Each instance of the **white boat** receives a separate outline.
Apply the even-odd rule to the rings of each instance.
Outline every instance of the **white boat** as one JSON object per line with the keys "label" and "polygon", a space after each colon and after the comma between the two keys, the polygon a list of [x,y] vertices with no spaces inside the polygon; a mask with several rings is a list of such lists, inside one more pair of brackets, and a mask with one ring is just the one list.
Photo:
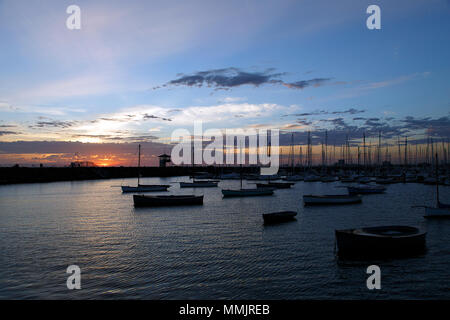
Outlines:
{"label": "white boat", "polygon": [[361,197],[360,197],[356,195],[304,195],[303,198],[304,204],[305,206],[310,205],[328,205],[349,204],[359,203],[362,201]]}

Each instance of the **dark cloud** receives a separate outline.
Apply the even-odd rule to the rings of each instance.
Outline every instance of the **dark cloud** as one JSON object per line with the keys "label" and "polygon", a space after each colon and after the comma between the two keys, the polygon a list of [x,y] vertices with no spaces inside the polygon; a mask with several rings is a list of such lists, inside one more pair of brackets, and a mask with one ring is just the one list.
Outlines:
{"label": "dark cloud", "polygon": [[28,127],[33,128],[42,128],[46,127],[61,128],[68,128],[74,125],[75,123],[76,122],[68,121],[63,121],[54,120],[50,121],[39,121],[34,125]]}
{"label": "dark cloud", "polygon": [[358,110],[354,108],[350,108],[350,109],[343,111],[335,111],[330,113],[333,114],[349,114],[353,115],[356,114],[363,113],[366,111],[364,110]]}
{"label": "dark cloud", "polygon": [[217,69],[205,71],[201,71],[194,74],[188,75],[181,74],[179,78],[171,81],[162,86],[182,85],[192,87],[200,87],[205,86],[219,88],[219,89],[236,87],[244,85],[249,85],[258,86],[267,83],[278,83],[281,81],[274,78],[282,75],[280,74],[272,73],[273,68],[263,72],[249,72],[243,71],[237,68],[231,67],[232,68]]}
{"label": "dark cloud", "polygon": [[[321,110],[297,114],[285,115],[286,116],[294,116],[303,117],[310,116],[325,115],[329,115],[348,114],[352,115],[356,114],[363,113],[366,111],[364,110],[360,110],[353,108],[352,108],[342,111],[335,111],[331,112],[323,110]],[[354,120],[357,119],[366,119],[364,118],[354,118]]]}
{"label": "dark cloud", "polygon": [[[410,116],[403,119],[394,120],[392,117],[389,120],[376,118],[352,118],[354,119],[366,120],[363,123],[358,125],[347,122],[347,120],[341,117],[330,119],[321,119],[317,121],[324,125],[321,127],[312,127],[310,131],[313,145],[319,145],[325,140],[325,131],[328,132],[328,144],[342,145],[348,139],[351,144],[355,144],[360,143],[364,135],[368,138],[377,138],[380,132],[384,141],[392,139],[397,140],[399,136],[403,139],[406,135],[411,138],[410,143],[426,143],[426,139],[423,135],[428,135],[436,140],[444,139],[445,140],[450,138],[450,117],[442,117],[435,119],[429,117],[418,119]],[[290,145],[292,132],[280,132],[280,145]],[[298,143],[306,144],[308,132],[294,132],[295,141]],[[297,119],[298,123],[310,126],[312,123],[304,119]],[[289,125],[284,128],[289,129]]]}
{"label": "dark cloud", "polygon": [[323,85],[328,82],[332,78],[317,78],[306,80],[301,80],[289,83],[279,79],[287,73],[275,73],[273,67],[263,72],[254,72],[246,71],[233,67],[229,68],[217,69],[202,71],[192,74],[177,74],[178,78],[170,81],[161,86],[154,87],[153,89],[158,89],[162,87],[173,86],[201,87],[205,86],[217,89],[227,90],[236,87],[247,85],[258,87],[264,84],[270,84],[283,85],[289,88],[296,89],[303,89],[307,87],[318,87]]}
{"label": "dark cloud", "polygon": [[151,135],[130,135],[130,134],[125,136],[121,135],[120,136],[112,135],[101,135],[79,134],[75,134],[71,136],[71,137],[75,139],[80,138],[96,138],[101,139],[106,141],[129,142],[149,142],[158,139],[158,137]]}
{"label": "dark cloud", "polygon": [[429,117],[418,119],[410,116],[401,121],[404,127],[409,130],[413,131],[414,130],[426,130],[430,136],[442,137],[446,137],[446,138],[450,137],[450,118],[447,116],[436,119],[433,119]]}
{"label": "dark cloud", "polygon": [[315,78],[313,79],[307,80],[303,80],[291,83],[283,83],[283,85],[289,88],[298,89],[303,89],[310,86],[317,87],[321,86],[330,80],[332,79],[330,78]]}
{"label": "dark cloud", "polygon": [[0,136],[6,135],[17,134],[19,133],[13,131],[9,131],[5,130],[5,131],[0,130]]}
{"label": "dark cloud", "polygon": [[297,123],[303,125],[308,126],[312,124],[312,122],[307,120],[306,118],[299,118],[298,120],[297,118]]}
{"label": "dark cloud", "polygon": [[147,114],[144,114],[143,118],[144,120],[153,119],[160,119],[164,121],[172,121],[172,119],[163,117],[161,117],[149,114],[145,113]]}

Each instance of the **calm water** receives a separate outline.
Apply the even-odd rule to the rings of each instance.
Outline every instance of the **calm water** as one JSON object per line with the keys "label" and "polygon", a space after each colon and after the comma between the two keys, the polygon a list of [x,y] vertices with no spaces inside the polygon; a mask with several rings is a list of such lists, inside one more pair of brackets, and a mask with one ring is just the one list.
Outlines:
{"label": "calm water", "polygon": [[[306,193],[345,193],[338,182],[329,184],[298,182],[293,189],[276,191],[274,196],[251,198],[222,199],[220,188],[180,189],[176,183],[169,189],[171,194],[205,194],[204,206],[164,208],[134,208],[131,195],[122,195],[119,184],[135,184],[135,179],[92,181],[0,186],[0,299],[101,299],[105,298],[186,299],[373,299],[450,298],[450,221],[424,221],[422,209],[410,209],[411,205],[434,204],[434,187],[417,184],[398,184],[389,186],[386,194],[365,196],[362,204],[339,207],[303,208],[300,196]],[[418,225],[428,230],[427,242],[428,252],[422,256],[407,259],[364,262],[341,262],[334,258],[334,229],[387,224]],[[297,222],[263,227],[261,213],[280,210],[298,210]],[[379,264],[382,274],[382,289],[375,292],[366,288],[366,269],[369,264]],[[81,267],[81,290],[67,290],[65,269],[73,263]],[[187,181],[187,177],[161,179],[144,179],[143,183],[166,183],[176,181]],[[441,187],[441,200],[450,202],[450,187]],[[220,187],[239,187],[239,181],[226,181],[219,183]]]}

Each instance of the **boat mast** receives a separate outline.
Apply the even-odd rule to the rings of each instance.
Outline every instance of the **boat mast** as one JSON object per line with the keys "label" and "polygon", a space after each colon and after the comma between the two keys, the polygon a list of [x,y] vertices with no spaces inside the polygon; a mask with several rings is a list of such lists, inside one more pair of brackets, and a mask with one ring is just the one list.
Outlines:
{"label": "boat mast", "polygon": [[294,133],[292,133],[291,138],[291,150],[290,152],[292,157],[291,162],[292,160],[291,165],[292,166],[291,169],[292,173],[290,174],[294,175],[294,168],[295,164],[294,163],[295,159],[294,148]]}
{"label": "boat mast", "polygon": [[408,160],[408,153],[407,155],[408,150],[407,145],[408,147],[407,140],[407,136],[405,136],[405,145],[404,156],[404,160],[405,170],[407,170]]}
{"label": "boat mast", "polygon": [[437,208],[439,208],[439,182],[438,165],[438,156],[437,151],[435,155],[436,167],[436,188],[437,204]]}
{"label": "boat mast", "polygon": [[138,150],[138,177],[137,182],[138,180],[138,185],[139,187],[140,179],[140,162],[141,150],[141,146],[139,143]]}

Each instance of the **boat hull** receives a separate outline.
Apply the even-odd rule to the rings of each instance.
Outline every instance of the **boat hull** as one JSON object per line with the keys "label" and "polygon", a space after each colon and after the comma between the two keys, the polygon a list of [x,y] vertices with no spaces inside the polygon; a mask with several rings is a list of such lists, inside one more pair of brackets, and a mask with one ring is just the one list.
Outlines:
{"label": "boat hull", "polygon": [[167,185],[140,185],[136,187],[132,186],[123,186],[121,187],[123,193],[142,192],[149,192],[166,191],[171,186]]}
{"label": "boat hull", "polygon": [[172,206],[198,205],[203,205],[203,196],[155,196],[133,195],[134,207],[151,207]]}
{"label": "boat hull", "polygon": [[359,194],[375,194],[384,193],[386,190],[386,188],[382,187],[347,187],[348,193],[352,195]]}
{"label": "boat hull", "polygon": [[321,196],[309,195],[305,195],[303,196],[304,204],[305,206],[312,205],[337,205],[354,204],[359,203],[363,200],[358,196],[354,195],[329,195]]}
{"label": "boat hull", "polygon": [[279,212],[263,214],[262,217],[263,215],[264,224],[273,224],[291,221],[296,219],[295,218],[296,214],[297,216],[297,212],[291,211],[285,211],[283,212]]}
{"label": "boat hull", "polygon": [[426,248],[426,232],[418,230],[418,228],[406,226],[384,226],[380,227],[364,228],[359,229],[335,230],[336,243],[338,252],[338,256],[343,257],[364,258],[369,257],[399,256],[423,253]]}
{"label": "boat hull", "polygon": [[278,182],[270,182],[266,183],[258,183],[256,184],[257,188],[272,188],[283,189],[287,189],[291,187],[295,183],[284,182],[286,183]]}
{"label": "boat hull", "polygon": [[199,187],[203,188],[212,187],[217,187],[219,183],[215,182],[208,182],[204,181],[206,182],[180,182],[180,188],[192,188]]}
{"label": "boat hull", "polygon": [[262,188],[258,189],[251,189],[231,190],[222,190],[222,193],[224,197],[241,197],[260,196],[264,196],[273,195],[274,190],[271,188]]}
{"label": "boat hull", "polygon": [[430,219],[434,218],[436,219],[440,218],[441,219],[450,219],[450,208],[441,208],[429,207],[425,207],[425,213],[424,217]]}

